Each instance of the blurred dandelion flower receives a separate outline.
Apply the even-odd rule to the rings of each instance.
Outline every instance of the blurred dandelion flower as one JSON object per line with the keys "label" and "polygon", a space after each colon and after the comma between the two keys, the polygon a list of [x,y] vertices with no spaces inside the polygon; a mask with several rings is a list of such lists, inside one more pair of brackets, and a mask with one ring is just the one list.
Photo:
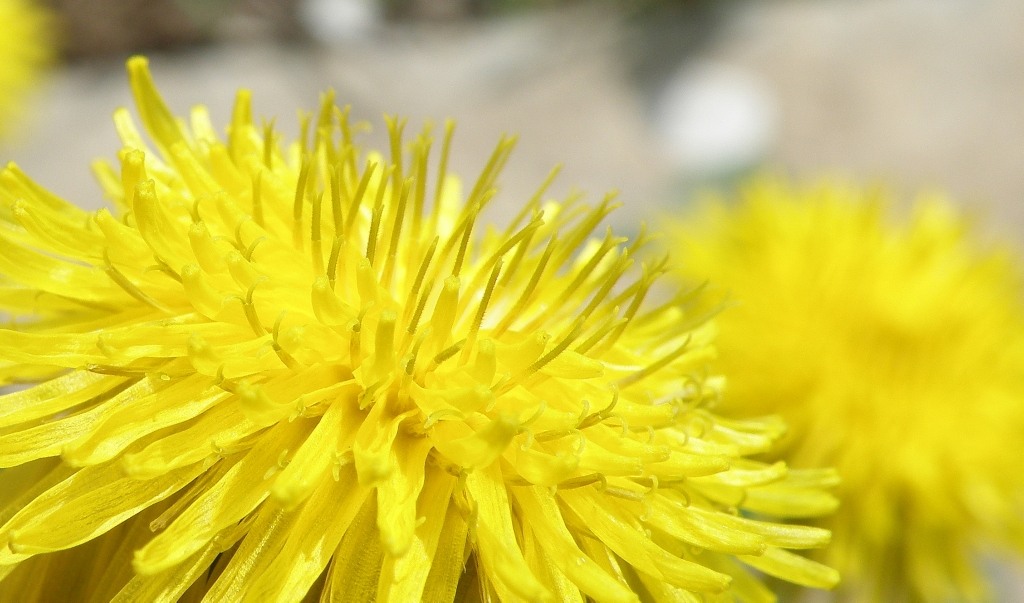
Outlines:
{"label": "blurred dandelion flower", "polygon": [[203,107],[193,110],[189,127],[171,115],[153,86],[146,61],[136,57],[127,64],[138,110],[157,151],[149,150],[125,109],[114,114],[121,139],[120,172],[101,162],[96,172],[118,211],[84,212],[48,193],[11,165],[0,174],[3,226],[0,245],[0,300],[17,321],[0,335],[0,375],[7,382],[36,384],[0,399],[0,466],[4,466],[0,599],[154,601],[330,601],[575,600],[773,600],[746,566],[811,587],[834,585],[837,573],[789,550],[823,546],[827,530],[771,522],[769,518],[819,515],[833,510],[832,470],[799,472],[745,458],[767,449],[782,430],[776,422],[726,420],[707,407],[718,398],[722,379],[705,374],[713,331],[695,292],[670,294],[657,303],[644,303],[664,263],[631,267],[644,243],[591,234],[614,205],[543,202],[543,187],[506,230],[476,226],[513,144],[504,139],[466,196],[446,170],[451,128],[444,131],[437,176],[428,188],[429,132],[403,143],[403,121],[389,120],[390,154],[360,153],[347,116],[327,93],[318,115],[304,118],[300,140],[282,152],[271,126],[253,126],[249,92],[239,93],[225,143],[218,138]]}
{"label": "blurred dandelion flower", "polygon": [[1023,472],[1018,448],[1024,436],[1024,321],[1019,264],[1005,251],[986,249],[954,209],[939,196],[922,196],[901,225],[879,192],[836,183],[802,187],[764,177],[744,187],[736,204],[714,200],[677,225],[675,247],[687,279],[709,279],[737,302],[720,319],[721,370],[730,376],[730,390],[723,406],[738,414],[780,413],[792,428],[780,450],[792,463],[835,465],[842,479],[840,512],[821,523],[834,531],[834,540],[824,557],[844,575],[844,591],[853,600],[890,601],[988,600],[974,554],[997,541],[1022,546]]}
{"label": "blurred dandelion flower", "polygon": [[31,0],[0,0],[0,135],[6,133],[20,116],[24,95],[37,81],[42,69],[53,57],[54,53],[50,14]]}

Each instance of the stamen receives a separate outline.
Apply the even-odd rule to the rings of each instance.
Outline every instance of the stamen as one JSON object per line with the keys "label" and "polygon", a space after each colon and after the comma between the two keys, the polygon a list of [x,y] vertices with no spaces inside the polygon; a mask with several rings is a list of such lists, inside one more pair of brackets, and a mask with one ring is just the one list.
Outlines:
{"label": "stamen", "polygon": [[394,203],[399,192],[403,177],[403,159],[401,145],[404,127],[407,119],[389,115],[385,115],[384,119],[388,130],[391,156],[391,163],[394,167],[391,177],[392,181],[392,197],[391,202]]}
{"label": "stamen", "polygon": [[350,344],[350,361],[353,366],[357,366],[362,360],[360,350],[362,321],[365,314],[365,311],[360,313],[359,317],[354,321],[351,327]]}
{"label": "stamen", "polygon": [[431,221],[431,231],[436,231],[437,221],[440,216],[441,201],[444,190],[447,173],[451,140],[455,129],[455,121],[449,118],[445,123],[445,129],[440,156]]}
{"label": "stamen", "polygon": [[562,165],[557,163],[549,172],[545,179],[537,189],[529,201],[522,207],[520,211],[509,224],[507,232],[509,232],[525,219],[526,215],[532,212],[535,216],[539,213],[544,213],[537,210],[540,204],[543,195],[553,182],[562,169]]}
{"label": "stamen", "polygon": [[323,272],[322,240],[322,232],[321,221],[323,193],[319,193],[315,198],[313,205],[312,216],[311,233],[310,237],[312,250],[311,248],[314,270],[315,275]]}
{"label": "stamen", "polygon": [[304,155],[309,153],[309,134],[312,115],[307,111],[300,111],[298,116],[300,124],[300,131],[298,140],[301,150]]}
{"label": "stamen", "polygon": [[401,188],[400,199],[395,210],[393,222],[390,236],[389,247],[384,266],[381,279],[382,284],[385,288],[389,288],[390,286],[394,264],[396,257],[408,200],[412,184],[411,179],[407,179],[400,184]]}
{"label": "stamen", "polygon": [[414,152],[414,168],[413,179],[415,183],[414,202],[412,217],[412,231],[418,234],[422,232],[421,227],[425,201],[427,174],[427,164],[432,140],[429,136],[430,126],[428,125],[418,139]]}
{"label": "stamen", "polygon": [[633,491],[618,487],[607,486],[603,490],[604,494],[635,502],[643,502],[643,493]]}
{"label": "stamen", "polygon": [[263,133],[263,156],[264,164],[267,169],[273,169],[273,152],[276,141],[276,135],[274,131],[274,121],[272,118],[269,122],[265,122],[263,128],[264,132]]}
{"label": "stamen", "polygon": [[420,348],[427,334],[428,333],[423,333],[418,337],[416,338],[409,354],[407,355],[408,359],[404,367],[407,375],[413,375],[415,370],[416,360],[417,360]]}
{"label": "stamen", "polygon": [[602,473],[592,473],[567,479],[557,484],[558,490],[566,490],[579,488],[589,486],[597,483],[599,490],[606,491],[608,487],[607,484],[607,479]]}
{"label": "stamen", "polygon": [[617,193],[611,191],[604,198],[599,206],[589,211],[584,217],[567,235],[563,236],[564,245],[563,250],[563,255],[557,258],[559,264],[567,260],[573,251],[578,248],[586,239],[590,237],[601,221],[621,204],[613,203]]}
{"label": "stamen", "polygon": [[669,364],[676,359],[688,351],[691,335],[687,335],[683,343],[666,355],[636,372],[623,378],[618,381],[618,386],[623,389],[633,385]]}
{"label": "stamen", "polygon": [[494,335],[497,337],[504,333],[511,325],[515,319],[521,316],[522,312],[531,301],[532,296],[542,276],[556,245],[556,237],[552,236],[530,279],[513,308],[506,313],[498,324],[494,329]]}
{"label": "stamen", "polygon": [[430,292],[433,288],[433,281],[431,281],[426,288],[424,288],[415,306],[414,313],[410,320],[406,330],[409,335],[413,335],[416,331],[427,301]]}
{"label": "stamen", "polygon": [[467,204],[478,203],[482,208],[493,195],[491,188],[496,177],[506,163],[517,140],[515,136],[503,136],[499,141],[470,193],[467,197]]}
{"label": "stamen", "polygon": [[297,183],[295,189],[293,207],[293,241],[294,245],[297,249],[301,250],[303,246],[302,225],[302,220],[303,206],[305,201],[306,187],[306,183],[309,176],[310,166],[311,160],[308,154],[303,155]]}
{"label": "stamen", "polygon": [[614,409],[619,399],[619,389],[613,386],[612,393],[612,398],[608,406],[602,410],[586,417],[577,424],[577,429],[581,430],[597,424],[612,417]]}
{"label": "stamen", "polygon": [[263,172],[259,171],[253,176],[252,191],[253,218],[260,227],[265,227],[262,199],[261,190],[262,192],[262,178]]}
{"label": "stamen", "polygon": [[582,316],[575,320],[571,331],[554,347],[540,358],[527,367],[521,374],[516,377],[516,380],[520,381],[542,369],[547,364],[567,349],[570,344],[580,335],[586,317]]}
{"label": "stamen", "polygon": [[453,276],[459,277],[461,271],[462,265],[465,259],[466,253],[476,218],[478,217],[481,206],[479,203],[473,205],[464,223],[465,224],[452,272]]}
{"label": "stamen", "polygon": [[610,228],[607,228],[605,237],[598,249],[582,268],[578,270],[572,282],[564,289],[562,293],[552,306],[556,308],[563,306],[572,296],[586,289],[581,286],[586,279],[596,276],[593,274],[598,265],[604,258],[622,239],[615,238]]}
{"label": "stamen", "polygon": [[460,281],[458,277],[453,276],[446,278],[443,287],[438,296],[430,322],[431,330],[431,338],[434,345],[438,347],[444,345],[451,333],[457,313],[460,287]]}
{"label": "stamen", "polygon": [[[477,275],[483,274],[483,271],[498,261],[510,250],[522,241],[528,241],[539,227],[543,225],[543,221],[536,214],[533,220],[514,235],[510,237],[493,253],[484,261],[478,264]],[[475,280],[474,285],[469,289],[476,289]]]}
{"label": "stamen", "polygon": [[434,368],[456,355],[461,350],[467,341],[462,339],[439,353],[434,357],[432,366]]}
{"label": "stamen", "polygon": [[619,326],[628,322],[625,318],[619,318],[614,315],[618,313],[618,308],[613,308],[611,312],[611,316],[606,320],[606,324],[603,325],[584,341],[574,348],[574,351],[581,354],[585,354],[590,350],[605,337]]}
{"label": "stamen", "polygon": [[164,306],[136,286],[115,267],[114,267],[109,258],[108,250],[104,248],[104,255],[105,271],[112,281],[120,287],[127,293],[135,299],[160,311],[168,314],[172,313],[170,309]]}
{"label": "stamen", "polygon": [[333,240],[327,270],[327,274],[331,289],[335,288],[337,279],[339,258],[344,242],[342,235],[336,235]]}
{"label": "stamen", "polygon": [[356,276],[357,291],[360,297],[361,302],[361,309],[365,311],[368,308],[375,305],[380,301],[379,286],[376,280],[376,276],[367,258],[361,258],[357,267]]}
{"label": "stamen", "polygon": [[329,168],[329,180],[330,184],[332,212],[335,236],[340,235],[343,231],[344,218],[341,205],[341,195],[342,179],[340,166],[331,165]]}
{"label": "stamen", "polygon": [[350,203],[344,224],[345,232],[344,230],[345,239],[349,239],[352,235],[352,229],[359,211],[362,206],[364,197],[370,181],[377,169],[378,163],[368,161],[363,173],[356,188],[356,190],[349,202]]}
{"label": "stamen", "polygon": [[502,261],[499,259],[492,270],[491,275],[487,283],[476,314],[471,325],[467,339],[467,344],[463,352],[462,363],[466,362],[469,352],[472,348],[483,321],[486,310],[502,267]]}
{"label": "stamen", "polygon": [[379,375],[389,373],[395,357],[394,340],[395,324],[397,319],[396,314],[390,310],[384,310],[378,320],[374,343],[374,373]]}
{"label": "stamen", "polygon": [[253,240],[245,250],[244,249],[243,256],[247,262],[253,262],[252,257],[255,250],[258,246],[260,244],[267,240],[267,237],[261,236]]}
{"label": "stamen", "polygon": [[298,362],[287,352],[280,346],[279,342],[280,328],[287,311],[282,311],[278,316],[273,327],[272,338],[272,348],[282,362],[290,369],[297,370],[301,368]]}
{"label": "stamen", "polygon": [[[411,289],[407,295],[407,299],[418,299],[413,316],[407,329],[410,334],[415,333],[416,327],[426,301],[426,294],[421,298],[418,297],[427,271],[437,247],[439,241],[439,237],[435,236],[430,246],[422,259]],[[406,310],[407,314],[410,306],[407,306]],[[429,291],[429,287],[424,291]]]}
{"label": "stamen", "polygon": [[253,283],[249,288],[245,297],[242,301],[243,310],[251,328],[258,337],[265,335],[267,331],[263,326],[258,317],[253,300],[254,292],[259,283]]}
{"label": "stamen", "polygon": [[367,237],[367,257],[372,265],[374,262],[374,256],[377,249],[377,239],[380,233],[381,218],[384,216],[384,192],[387,188],[385,182],[389,174],[393,172],[395,166],[388,166],[384,171],[380,184],[377,188],[377,199],[374,203],[374,210],[370,220],[370,233]]}
{"label": "stamen", "polygon": [[[523,241],[516,249],[505,273],[500,280],[500,284],[505,287],[508,283],[516,272],[519,265],[530,249],[533,238],[537,231],[531,230]],[[543,224],[544,211],[535,211],[533,215],[532,221],[539,221],[542,226]]]}

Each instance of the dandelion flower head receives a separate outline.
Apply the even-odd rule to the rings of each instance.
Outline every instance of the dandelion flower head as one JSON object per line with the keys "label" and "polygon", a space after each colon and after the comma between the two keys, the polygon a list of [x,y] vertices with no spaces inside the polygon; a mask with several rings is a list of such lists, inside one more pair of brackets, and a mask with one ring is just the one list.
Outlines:
{"label": "dandelion flower head", "polygon": [[713,199],[677,225],[675,248],[687,279],[708,279],[736,302],[719,318],[720,369],[730,376],[730,390],[722,405],[741,416],[778,412],[791,427],[780,449],[793,464],[833,464],[841,474],[840,511],[821,523],[834,531],[834,540],[824,557],[844,575],[844,588],[854,600],[946,601],[987,600],[975,555],[997,541],[1021,547],[1022,457],[1016,450],[1024,433],[1024,323],[1020,267],[1008,251],[986,247],[949,202],[937,195],[920,196],[904,220],[897,219],[883,192],[835,182],[805,187],[766,177],[747,184],[734,202]]}
{"label": "dandelion flower head", "polygon": [[52,59],[53,48],[51,15],[31,0],[0,0],[0,68],[0,134],[4,134],[18,118],[25,93],[36,83],[43,67]]}
{"label": "dandelion flower head", "polygon": [[501,601],[774,600],[749,567],[805,586],[830,587],[836,572],[792,551],[825,545],[828,531],[774,521],[832,511],[832,470],[796,471],[746,458],[767,449],[782,431],[777,421],[729,420],[714,413],[722,379],[707,372],[713,328],[701,312],[700,292],[682,292],[644,301],[665,264],[637,262],[645,243],[592,233],[614,204],[545,201],[543,187],[505,229],[477,225],[512,145],[503,139],[467,194],[447,170],[451,126],[443,134],[436,176],[428,177],[429,131],[403,143],[403,121],[389,118],[390,152],[363,152],[354,142],[348,116],[326,93],[319,114],[304,117],[299,141],[282,150],[272,126],[254,126],[249,92],[241,91],[223,141],[202,106],[193,110],[188,126],[170,113],[154,87],[144,58],[128,61],[131,88],[151,149],[125,109],[114,115],[123,144],[118,167],[97,163],[98,178],[116,209],[85,212],[45,191],[11,164],[0,175],[0,300],[15,319],[0,335],[0,375],[6,382],[35,384],[0,399],[0,466],[5,467],[0,520],[0,600],[15,592],[19,601],[94,600],[137,601]]}

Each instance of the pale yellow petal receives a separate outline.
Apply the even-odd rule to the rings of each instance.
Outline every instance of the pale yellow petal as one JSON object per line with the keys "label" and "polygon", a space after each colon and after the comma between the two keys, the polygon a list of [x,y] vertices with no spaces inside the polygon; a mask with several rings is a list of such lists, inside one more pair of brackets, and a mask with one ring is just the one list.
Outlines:
{"label": "pale yellow petal", "polygon": [[299,515],[294,521],[289,537],[270,565],[258,577],[246,593],[244,600],[256,603],[276,601],[283,602],[300,600],[327,566],[357,513],[367,499],[369,491],[358,484],[354,471],[347,467],[336,481],[328,475],[302,507],[293,511]]}
{"label": "pale yellow petal", "polygon": [[499,471],[495,464],[472,472],[466,477],[466,490],[475,506],[477,523],[475,527],[477,543],[475,549],[481,564],[501,597],[508,600],[522,599],[528,601],[548,600],[551,595],[529,570],[515,537],[507,492]]}
{"label": "pale yellow petal", "polygon": [[585,518],[586,524],[607,546],[640,571],[656,578],[664,580],[675,586],[697,591],[721,592],[728,588],[731,578],[696,563],[674,557],[648,539],[638,530],[637,520],[617,504],[573,490],[560,492],[559,497],[581,517]]}
{"label": "pale yellow petal", "polygon": [[786,580],[793,583],[816,588],[832,588],[839,583],[839,574],[836,570],[802,556],[772,546],[761,556],[740,556],[743,562],[770,575]]}
{"label": "pale yellow petal", "polygon": [[250,450],[240,454],[241,458],[231,458],[220,461],[233,464],[220,480],[209,487],[159,534],[136,554],[133,563],[137,572],[144,575],[156,574],[180,562],[202,548],[220,531],[251,513],[269,494],[272,476],[284,452],[297,445],[307,434],[310,426],[304,422],[278,425],[273,431],[273,437],[266,438]]}
{"label": "pale yellow petal", "polygon": [[555,499],[545,490],[535,487],[523,487],[511,489],[523,512],[523,522],[526,530],[536,533],[538,546],[546,551],[553,563],[581,590],[597,601],[622,603],[637,602],[638,598],[628,587],[607,573],[578,547],[561,517],[561,512]]}
{"label": "pale yellow petal", "polygon": [[[460,531],[446,524],[446,518],[452,505],[451,495],[456,479],[438,467],[427,465],[422,491],[417,500],[417,524],[414,537],[408,551],[400,557],[385,556],[377,591],[376,600],[385,603],[398,603],[417,600],[447,600],[441,592],[425,590],[429,574],[436,568],[444,568],[454,560],[445,556],[445,547],[438,545],[443,537],[447,540],[459,537]],[[460,549],[457,558],[461,560],[462,554]],[[465,538],[465,530],[460,533]]]}
{"label": "pale yellow petal", "polygon": [[326,586],[321,601],[333,603],[359,603],[372,600],[377,590],[383,555],[376,524],[376,505],[374,497],[369,497],[364,503],[356,515],[334,555]]}
{"label": "pale yellow petal", "polygon": [[7,534],[9,548],[16,553],[29,554],[44,553],[68,548],[87,541],[103,533],[151,505],[163,499],[184,487],[202,471],[202,467],[197,465],[185,467],[152,480],[136,480],[124,476],[116,463],[82,469],[34,499],[10,519],[0,530],[0,534]]}

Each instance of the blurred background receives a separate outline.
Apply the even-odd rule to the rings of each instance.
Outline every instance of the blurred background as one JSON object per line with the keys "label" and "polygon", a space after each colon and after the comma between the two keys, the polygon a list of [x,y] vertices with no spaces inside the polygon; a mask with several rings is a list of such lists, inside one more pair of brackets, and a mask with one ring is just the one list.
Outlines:
{"label": "blurred background", "polygon": [[[730,183],[749,172],[767,167],[807,178],[833,174],[886,183],[907,196],[921,189],[942,189],[976,213],[991,233],[1024,244],[1024,2],[1017,0],[636,0],[624,3],[532,0],[50,0],[60,43],[59,57],[27,101],[32,110],[0,143],[0,159],[15,161],[41,184],[80,205],[95,208],[104,202],[87,166],[94,157],[115,158],[119,145],[109,118],[114,108],[131,104],[123,63],[130,54],[147,53],[157,82],[175,113],[184,114],[195,103],[207,104],[217,124],[226,124],[237,87],[253,89],[255,115],[271,118],[287,133],[295,133],[297,109],[316,109],[319,92],[332,86],[357,117],[374,124],[370,139],[381,140],[383,112],[409,116],[409,132],[428,120],[458,119],[452,164],[463,176],[475,177],[502,132],[519,134],[519,145],[504,175],[494,211],[512,214],[557,162],[565,165],[555,191],[586,190],[592,200],[615,188],[626,207],[612,220],[629,233],[640,220],[685,204],[693,189]],[[1001,600],[1024,600],[1024,587],[1012,571],[994,569],[1003,575]]]}
{"label": "blurred background", "polygon": [[156,80],[179,115],[198,102],[208,104],[217,123],[225,123],[237,87],[253,88],[256,115],[274,117],[285,131],[294,131],[296,109],[315,109],[320,91],[330,87],[380,134],[382,112],[408,115],[411,129],[426,119],[458,119],[453,161],[462,174],[475,175],[501,132],[519,133],[521,140],[504,178],[498,207],[513,207],[558,163],[564,163],[560,192],[581,187],[594,197],[616,188],[629,210],[618,217],[629,222],[683,202],[692,187],[725,182],[762,165],[800,175],[840,174],[889,183],[902,192],[939,187],[977,211],[992,229],[1017,238],[1024,220],[1024,92],[1024,4],[1016,0],[662,0],[637,0],[627,3],[536,0],[48,0],[57,15],[61,55],[46,81],[31,97],[32,113],[0,146],[0,158],[13,159],[45,185],[85,206],[102,203],[87,166],[91,157],[112,157],[119,146],[108,118],[114,108],[130,103],[122,62],[132,53],[149,53]]}

